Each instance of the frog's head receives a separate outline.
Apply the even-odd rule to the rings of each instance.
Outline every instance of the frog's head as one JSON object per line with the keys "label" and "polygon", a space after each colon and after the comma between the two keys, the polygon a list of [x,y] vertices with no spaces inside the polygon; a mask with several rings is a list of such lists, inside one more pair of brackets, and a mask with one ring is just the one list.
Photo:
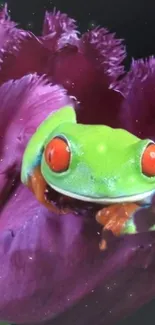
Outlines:
{"label": "frog's head", "polygon": [[55,190],[65,195],[85,201],[89,201],[99,203],[107,203],[135,201],[139,201],[148,200],[154,192],[155,186],[155,144],[150,140],[142,140],[122,129],[113,129],[109,127],[101,125],[82,125],[72,121],[64,121],[56,126],[48,136],[44,144],[44,148],[41,161],[41,171],[47,183]]}

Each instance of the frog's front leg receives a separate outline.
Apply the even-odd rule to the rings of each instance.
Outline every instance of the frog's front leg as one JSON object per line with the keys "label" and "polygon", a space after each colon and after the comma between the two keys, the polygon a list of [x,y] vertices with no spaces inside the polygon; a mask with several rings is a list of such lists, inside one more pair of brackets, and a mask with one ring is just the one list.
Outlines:
{"label": "frog's front leg", "polygon": [[45,180],[42,175],[40,168],[40,166],[38,166],[34,168],[32,173],[29,177],[27,185],[28,187],[33,193],[38,201],[42,204],[49,210],[58,214],[60,214],[60,210],[56,207],[52,203],[47,200],[46,195],[46,189],[47,185]]}
{"label": "frog's front leg", "polygon": [[[119,236],[125,232],[125,227],[132,215],[139,207],[139,205],[134,203],[123,203],[119,204],[115,204],[107,207],[105,207],[102,209],[96,214],[96,218],[97,222],[103,226],[103,234],[104,236],[104,231],[110,230],[115,236]],[[101,240],[100,247],[104,251],[107,247],[107,243],[103,235],[103,239]],[[131,222],[134,226],[134,223],[132,219]]]}
{"label": "frog's front leg", "polygon": [[60,196],[58,204],[59,203],[60,203],[60,208],[55,206],[52,202],[47,199],[46,190],[47,192],[47,184],[41,172],[40,166],[38,166],[34,168],[32,174],[29,176],[27,184],[26,184],[28,188],[32,191],[38,201],[42,204],[49,210],[57,214],[64,214],[71,213],[72,211],[72,210],[66,207],[61,207],[62,206],[61,201],[63,202],[63,200],[70,201],[71,199],[67,197],[66,198],[61,196]]}

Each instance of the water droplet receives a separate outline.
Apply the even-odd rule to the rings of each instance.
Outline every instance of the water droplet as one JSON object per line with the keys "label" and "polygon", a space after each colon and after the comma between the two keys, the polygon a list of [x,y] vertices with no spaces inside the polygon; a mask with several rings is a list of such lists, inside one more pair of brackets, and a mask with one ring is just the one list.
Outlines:
{"label": "water droplet", "polygon": [[71,80],[67,79],[64,81],[64,85],[68,86],[72,85]]}
{"label": "water droplet", "polygon": [[31,256],[29,256],[29,260],[33,260],[33,257]]}
{"label": "water droplet", "polygon": [[97,27],[97,22],[95,20],[91,20],[88,25],[88,29],[95,29],[93,28]]}
{"label": "water droplet", "polygon": [[112,287],[108,285],[107,284],[106,289],[109,291],[113,290],[112,289]]}
{"label": "water droplet", "polygon": [[2,0],[0,3],[0,8],[3,8],[4,6],[4,2]]}
{"label": "water droplet", "polygon": [[27,27],[27,29],[31,30],[34,26],[34,23],[32,22],[28,22]]}

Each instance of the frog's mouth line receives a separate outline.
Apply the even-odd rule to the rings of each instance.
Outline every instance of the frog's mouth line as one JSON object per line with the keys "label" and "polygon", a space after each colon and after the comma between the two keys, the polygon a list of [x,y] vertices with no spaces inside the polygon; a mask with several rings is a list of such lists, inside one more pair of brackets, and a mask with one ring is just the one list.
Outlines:
{"label": "frog's mouth line", "polygon": [[153,195],[155,192],[154,190],[143,193],[138,194],[129,196],[125,196],[112,198],[105,197],[97,198],[90,197],[81,195],[67,191],[64,190],[57,187],[52,184],[49,184],[50,187],[57,192],[65,196],[67,196],[71,198],[87,202],[95,203],[100,204],[111,204],[116,203],[135,202],[139,202],[142,204],[149,204],[151,203],[151,199]]}

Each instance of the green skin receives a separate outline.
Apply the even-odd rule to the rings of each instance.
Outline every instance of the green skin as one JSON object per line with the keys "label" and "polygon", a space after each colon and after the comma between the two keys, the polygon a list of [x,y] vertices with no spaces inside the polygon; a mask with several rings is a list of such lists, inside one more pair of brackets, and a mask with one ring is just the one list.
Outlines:
{"label": "green skin", "polygon": [[[141,170],[141,158],[145,149],[152,141],[148,139],[142,140],[123,129],[114,129],[110,127],[102,125],[83,125],[77,123],[74,109],[70,106],[66,106],[50,115],[39,127],[30,140],[24,154],[23,159],[21,175],[22,182],[27,185],[28,179],[33,173],[34,168],[39,165],[41,168],[41,172],[46,182],[54,189],[58,192],[70,197],[85,201],[103,204],[101,205],[128,202],[149,203],[152,196],[155,190],[155,177],[148,177],[143,174]],[[68,170],[62,173],[56,173],[51,170],[47,164],[44,157],[44,149],[51,139],[56,136],[62,136],[66,138],[69,144],[71,152],[71,160]],[[123,233],[135,233],[136,230],[132,216],[123,229]]]}

